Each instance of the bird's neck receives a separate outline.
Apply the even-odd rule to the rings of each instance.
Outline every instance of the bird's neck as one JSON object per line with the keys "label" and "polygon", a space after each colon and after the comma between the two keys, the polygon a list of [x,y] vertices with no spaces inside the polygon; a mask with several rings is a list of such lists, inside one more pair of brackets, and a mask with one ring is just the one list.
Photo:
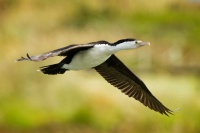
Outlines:
{"label": "bird's neck", "polygon": [[134,44],[125,42],[123,43],[121,43],[117,45],[113,46],[111,46],[111,50],[114,52],[117,52],[123,50],[133,49],[137,47],[134,46]]}

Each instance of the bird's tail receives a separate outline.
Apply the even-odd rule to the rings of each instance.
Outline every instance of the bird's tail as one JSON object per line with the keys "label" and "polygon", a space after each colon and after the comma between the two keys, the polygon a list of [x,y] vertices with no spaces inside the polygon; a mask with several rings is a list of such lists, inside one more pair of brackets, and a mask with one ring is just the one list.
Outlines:
{"label": "bird's tail", "polygon": [[64,69],[62,68],[63,64],[60,63],[56,64],[55,64],[41,67],[40,70],[37,71],[41,71],[45,74],[53,75],[60,74],[66,73],[64,72],[68,69]]}

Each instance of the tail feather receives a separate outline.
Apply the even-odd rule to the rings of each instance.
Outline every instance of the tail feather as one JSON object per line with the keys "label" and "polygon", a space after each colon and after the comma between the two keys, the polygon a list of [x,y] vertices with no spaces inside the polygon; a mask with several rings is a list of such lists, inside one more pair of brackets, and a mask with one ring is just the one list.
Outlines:
{"label": "tail feather", "polygon": [[45,74],[54,75],[58,74],[62,74],[66,72],[65,71],[68,69],[63,69],[62,66],[62,64],[58,63],[59,64],[55,64],[41,67],[40,71],[41,71]]}

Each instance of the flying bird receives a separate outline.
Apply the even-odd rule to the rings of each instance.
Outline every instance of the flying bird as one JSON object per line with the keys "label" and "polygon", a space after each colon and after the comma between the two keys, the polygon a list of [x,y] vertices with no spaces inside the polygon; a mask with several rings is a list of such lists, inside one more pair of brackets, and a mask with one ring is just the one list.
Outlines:
{"label": "flying bird", "polygon": [[109,83],[117,88],[130,97],[132,97],[139,101],[144,105],[155,111],[165,115],[172,114],[172,111],[163,105],[148,89],[142,80],[141,80],[124,65],[114,54],[115,53],[122,50],[134,49],[143,46],[150,45],[150,42],[143,42],[139,40],[129,38],[127,39],[122,39],[117,41],[113,43],[110,43],[106,41],[101,41],[93,42],[85,44],[72,44],[65,47],[61,48],[35,56],[30,56],[27,53],[27,57],[22,57],[15,61],[22,61],[26,60],[30,61],[34,61],[36,62],[45,60],[50,57],[59,56],[64,56],[65,58],[59,62],[59,63],[41,67],[40,70],[45,74],[54,75],[59,74],[63,74],[69,70],[79,70],[93,68]]}

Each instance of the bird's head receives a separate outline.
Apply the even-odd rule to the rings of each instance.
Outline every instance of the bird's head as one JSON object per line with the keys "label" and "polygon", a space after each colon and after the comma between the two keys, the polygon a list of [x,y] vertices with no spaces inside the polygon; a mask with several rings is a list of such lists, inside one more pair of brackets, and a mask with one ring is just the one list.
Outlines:
{"label": "bird's head", "polygon": [[150,42],[144,42],[140,40],[132,39],[123,39],[121,40],[120,40],[114,43],[113,44],[121,49],[125,49],[123,50],[128,49],[132,49],[137,48],[143,46],[144,46],[148,45],[146,46],[150,45]]}

